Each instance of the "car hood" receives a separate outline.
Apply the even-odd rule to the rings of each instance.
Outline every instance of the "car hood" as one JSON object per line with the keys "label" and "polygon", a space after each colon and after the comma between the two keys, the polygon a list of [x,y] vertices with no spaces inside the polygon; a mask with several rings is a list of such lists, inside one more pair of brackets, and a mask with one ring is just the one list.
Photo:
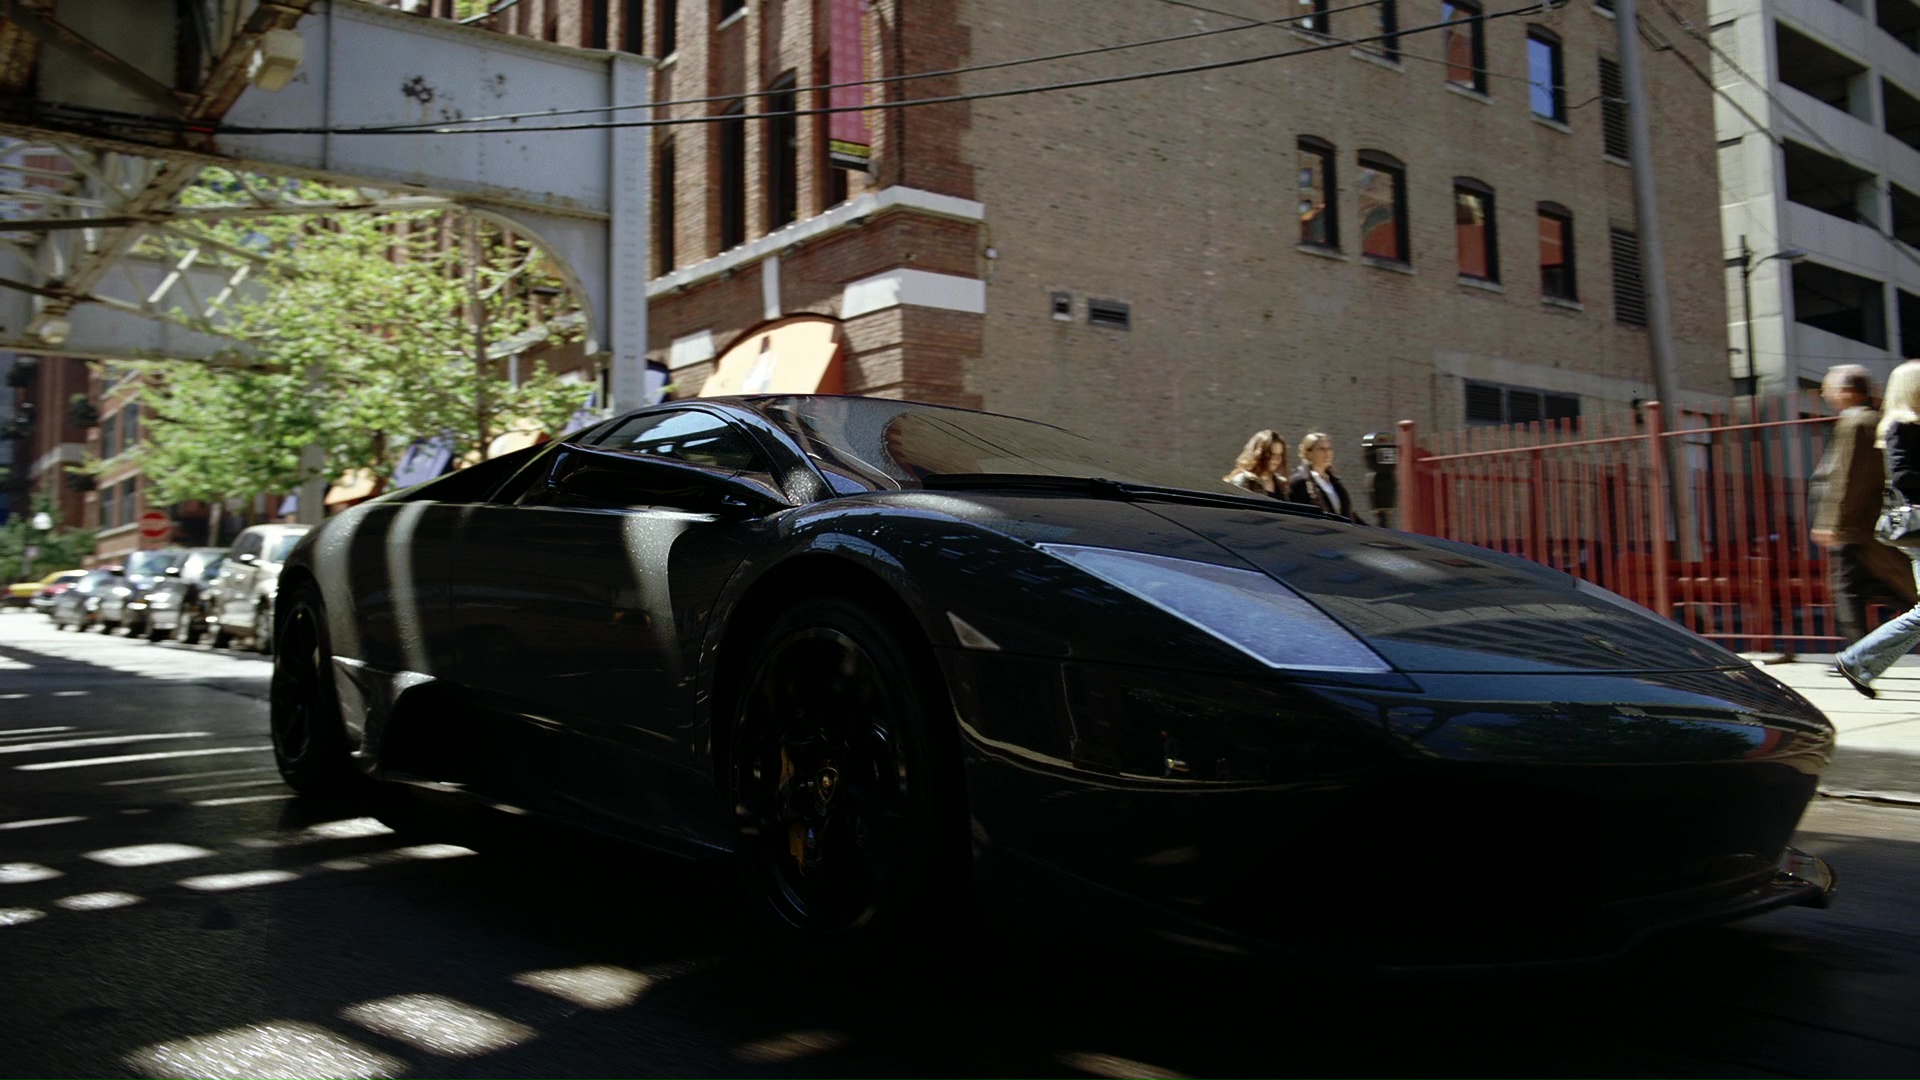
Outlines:
{"label": "car hood", "polygon": [[1263,510],[1153,501],[1134,504],[1211,542],[1294,589],[1362,639],[1400,670],[1411,673],[1659,672],[1715,670],[1748,666],[1738,656],[1632,603],[1534,563],[1470,545],[1327,519],[1290,517]]}

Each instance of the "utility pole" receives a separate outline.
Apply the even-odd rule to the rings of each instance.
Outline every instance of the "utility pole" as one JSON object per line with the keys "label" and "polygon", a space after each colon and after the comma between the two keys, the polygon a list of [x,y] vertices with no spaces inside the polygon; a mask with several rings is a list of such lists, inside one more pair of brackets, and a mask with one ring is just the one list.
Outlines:
{"label": "utility pole", "polygon": [[[1649,104],[1638,29],[1636,0],[1615,0],[1614,7],[1620,65],[1627,108],[1629,144],[1640,255],[1647,305],[1653,379],[1657,396],[1676,431],[1681,411],[1675,368],[1672,320],[1654,179]],[[1670,518],[1681,546],[1682,558],[1692,560],[1697,543],[1690,503],[1684,493],[1688,485],[1684,459],[1678,439],[1664,439]]]}

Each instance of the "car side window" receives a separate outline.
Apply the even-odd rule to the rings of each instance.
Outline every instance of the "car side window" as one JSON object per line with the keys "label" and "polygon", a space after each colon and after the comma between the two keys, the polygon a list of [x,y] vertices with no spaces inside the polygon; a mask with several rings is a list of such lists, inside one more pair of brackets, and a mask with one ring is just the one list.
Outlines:
{"label": "car side window", "polygon": [[240,556],[249,554],[258,555],[263,546],[261,534],[257,533],[248,533],[238,539],[231,554],[236,559]]}
{"label": "car side window", "polygon": [[586,445],[641,455],[663,457],[706,467],[737,472],[769,472],[770,467],[748,434],[720,417],[698,410],[677,410],[632,417],[587,440]]}

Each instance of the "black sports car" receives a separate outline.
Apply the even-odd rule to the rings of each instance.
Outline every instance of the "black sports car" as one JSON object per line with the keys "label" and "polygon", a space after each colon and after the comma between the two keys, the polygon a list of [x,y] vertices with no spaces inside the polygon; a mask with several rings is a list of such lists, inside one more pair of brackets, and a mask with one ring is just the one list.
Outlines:
{"label": "black sports car", "polygon": [[1834,743],[1831,725],[1811,704],[1729,652],[1609,593],[1533,564],[1457,543],[1353,524],[1011,417],[869,398],[774,396],[664,403],[358,506],[315,528],[290,558],[279,589],[271,730],[282,773],[300,791],[338,795],[371,777],[432,783],[695,857],[735,854],[758,907],[784,932],[816,944],[861,941],[922,928],[978,899],[1122,921],[1184,946],[1391,966],[1522,961],[1608,955],[1661,928],[1830,898],[1831,872],[1786,846]]}

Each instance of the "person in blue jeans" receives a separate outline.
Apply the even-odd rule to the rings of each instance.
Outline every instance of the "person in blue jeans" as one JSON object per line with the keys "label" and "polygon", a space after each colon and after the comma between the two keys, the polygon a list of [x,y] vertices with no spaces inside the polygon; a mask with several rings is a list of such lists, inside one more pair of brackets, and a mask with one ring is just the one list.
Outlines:
{"label": "person in blue jeans", "polygon": [[[1920,506],[1920,360],[1908,360],[1894,369],[1887,386],[1878,440],[1886,458],[1886,484],[1912,503]],[[1862,694],[1870,698],[1878,696],[1870,683],[1920,642],[1920,604],[1885,623],[1835,656],[1835,668]],[[1915,582],[1920,585],[1920,549],[1909,548],[1904,551],[1915,563]]]}

